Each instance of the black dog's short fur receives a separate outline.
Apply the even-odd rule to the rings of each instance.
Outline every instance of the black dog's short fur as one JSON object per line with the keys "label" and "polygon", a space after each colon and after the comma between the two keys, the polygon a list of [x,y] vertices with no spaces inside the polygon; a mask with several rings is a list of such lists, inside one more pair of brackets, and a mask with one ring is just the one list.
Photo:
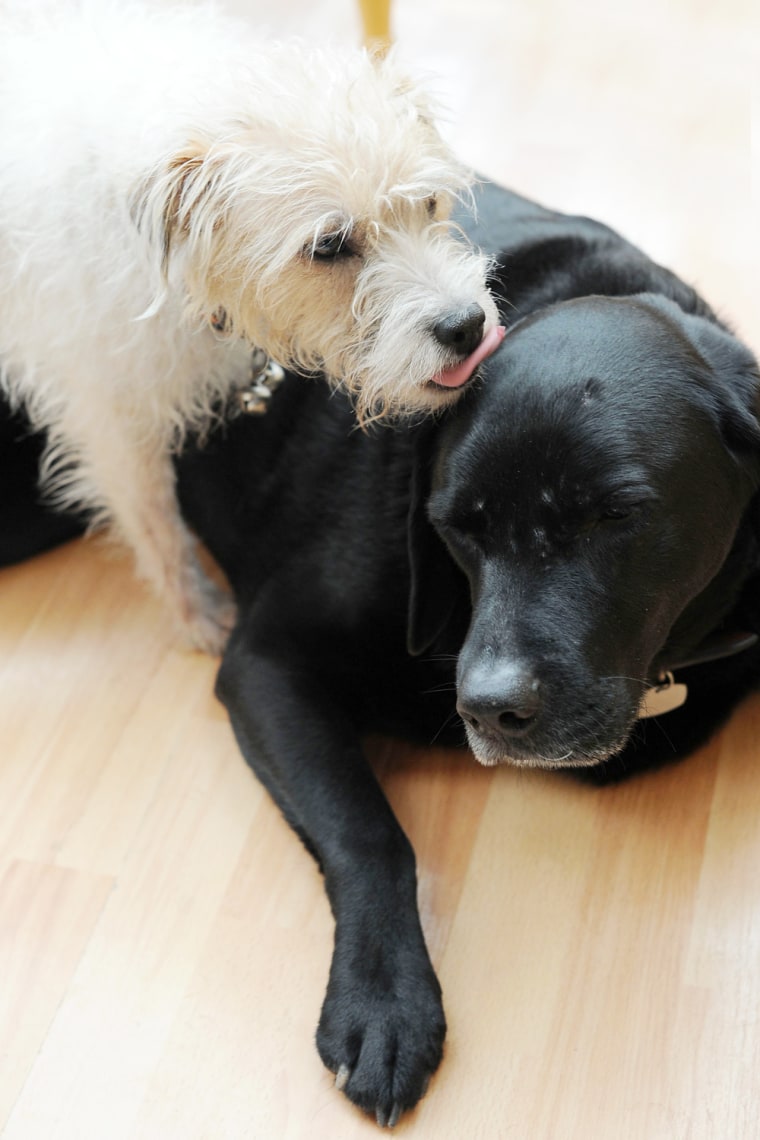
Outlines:
{"label": "black dog's short fur", "polygon": [[28,420],[22,412],[13,412],[0,394],[0,478],[4,492],[0,498],[0,566],[20,562],[80,534],[84,528],[84,521],[47,508],[41,498],[38,486],[39,471],[44,449],[44,437],[31,431]]}
{"label": "black dog's short fur", "polygon": [[366,433],[355,430],[350,407],[317,381],[291,380],[279,390],[265,419],[240,418],[181,463],[183,510],[225,568],[238,598],[241,615],[221,665],[217,686],[244,755],[322,868],[336,924],[333,961],[317,1035],[318,1051],[350,1098],[386,1124],[417,1102],[441,1059],[445,1028],[440,989],[429,960],[418,918],[414,855],[361,751],[361,734],[375,730],[428,742],[449,723],[448,742],[462,743],[462,727],[451,716],[455,664],[459,706],[475,749],[485,762],[578,766],[599,781],[684,755],[706,739],[760,675],[760,649],[678,671],[692,693],[684,707],[668,714],[666,734],[634,721],[643,687],[719,629],[759,630],[757,494],[760,460],[756,362],[694,292],[601,224],[552,213],[492,185],[480,193],[476,241],[499,254],[498,285],[509,335],[471,390],[441,422]]}

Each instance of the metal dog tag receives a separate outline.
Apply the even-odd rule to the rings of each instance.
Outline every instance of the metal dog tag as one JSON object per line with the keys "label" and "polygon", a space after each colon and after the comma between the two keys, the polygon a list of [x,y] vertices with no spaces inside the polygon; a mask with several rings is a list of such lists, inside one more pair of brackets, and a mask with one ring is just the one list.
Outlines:
{"label": "metal dog tag", "polygon": [[642,697],[638,712],[638,719],[645,719],[663,715],[680,707],[685,703],[688,693],[688,687],[684,684],[675,682],[672,673],[666,672],[658,684],[646,690]]}
{"label": "metal dog tag", "polygon": [[271,398],[272,394],[270,390],[261,385],[256,384],[249,388],[242,390],[238,393],[239,408],[245,415],[264,415],[268,409],[268,402]]}
{"label": "metal dog tag", "polygon": [[285,378],[284,368],[269,359],[261,349],[255,349],[252,356],[251,378],[248,384],[237,391],[237,410],[247,415],[263,415],[267,412],[273,393]]}

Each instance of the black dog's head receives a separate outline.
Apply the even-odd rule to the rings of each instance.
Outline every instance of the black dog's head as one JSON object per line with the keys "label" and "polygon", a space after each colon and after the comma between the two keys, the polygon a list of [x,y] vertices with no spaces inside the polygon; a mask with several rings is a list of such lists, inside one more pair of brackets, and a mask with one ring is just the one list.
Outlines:
{"label": "black dog's head", "polygon": [[622,749],[631,731],[644,689],[671,661],[700,642],[731,608],[741,583],[729,557],[760,475],[760,430],[756,416],[760,380],[753,357],[729,333],[657,296],[629,298],[592,297],[561,303],[517,324],[487,368],[484,383],[465,399],[442,430],[432,468],[427,516],[443,542],[432,562],[415,565],[410,644],[417,652],[430,643],[447,608],[443,595],[454,561],[469,581],[472,615],[457,667],[458,706],[473,751],[481,762],[563,767],[596,764]]}

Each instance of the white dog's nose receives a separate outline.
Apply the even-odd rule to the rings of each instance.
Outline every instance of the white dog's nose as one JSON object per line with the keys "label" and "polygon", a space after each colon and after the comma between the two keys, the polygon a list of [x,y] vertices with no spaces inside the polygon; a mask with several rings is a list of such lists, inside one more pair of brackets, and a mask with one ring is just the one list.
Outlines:
{"label": "white dog's nose", "polygon": [[485,320],[485,312],[479,304],[475,303],[462,310],[450,312],[433,326],[433,334],[440,344],[452,349],[462,356],[469,356],[481,342]]}

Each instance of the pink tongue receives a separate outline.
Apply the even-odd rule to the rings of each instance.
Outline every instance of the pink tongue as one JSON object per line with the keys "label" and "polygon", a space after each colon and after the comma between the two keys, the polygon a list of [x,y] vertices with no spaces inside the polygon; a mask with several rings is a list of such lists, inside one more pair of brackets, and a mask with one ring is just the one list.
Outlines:
{"label": "pink tongue", "polygon": [[476,350],[457,366],[444,370],[433,378],[433,383],[449,388],[456,388],[461,386],[469,380],[478,365],[498,348],[504,338],[506,330],[503,326],[494,326],[485,336]]}

